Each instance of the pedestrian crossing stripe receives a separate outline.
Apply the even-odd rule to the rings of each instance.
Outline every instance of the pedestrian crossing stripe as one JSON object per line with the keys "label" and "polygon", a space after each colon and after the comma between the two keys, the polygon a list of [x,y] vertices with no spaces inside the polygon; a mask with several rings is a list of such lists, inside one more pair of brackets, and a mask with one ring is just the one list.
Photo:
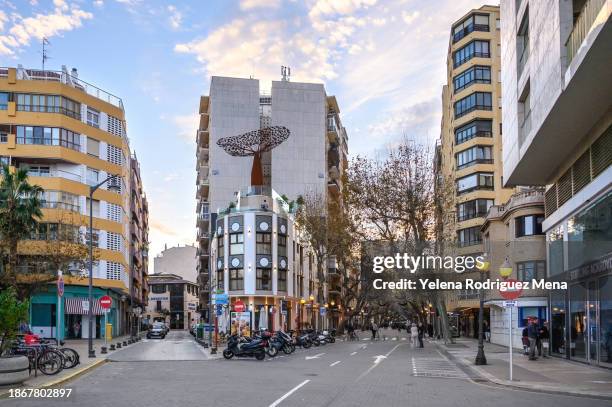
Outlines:
{"label": "pedestrian crossing stripe", "polygon": [[424,358],[418,358],[412,357],[412,375],[416,377],[448,378],[465,379],[470,379],[467,375],[450,362],[443,359],[422,357]]}

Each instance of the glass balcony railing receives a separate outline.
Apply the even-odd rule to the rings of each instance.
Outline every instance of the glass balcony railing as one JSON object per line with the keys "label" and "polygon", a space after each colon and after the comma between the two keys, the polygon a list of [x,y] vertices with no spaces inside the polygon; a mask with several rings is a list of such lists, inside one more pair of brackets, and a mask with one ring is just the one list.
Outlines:
{"label": "glass balcony railing", "polygon": [[572,31],[566,43],[568,59],[568,64],[572,61],[587,35],[591,29],[599,13],[606,2],[606,0],[587,0],[574,24]]}

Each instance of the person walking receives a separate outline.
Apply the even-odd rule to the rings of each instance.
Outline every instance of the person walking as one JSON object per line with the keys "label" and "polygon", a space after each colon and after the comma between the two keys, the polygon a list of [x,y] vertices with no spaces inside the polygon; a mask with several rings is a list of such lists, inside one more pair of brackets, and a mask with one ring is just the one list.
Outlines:
{"label": "person walking", "polygon": [[538,352],[538,356],[542,356],[543,358],[547,358],[547,354],[549,350],[549,341],[550,335],[548,327],[548,321],[544,321],[542,328],[540,328],[539,333]]}
{"label": "person walking", "polygon": [[419,348],[424,348],[423,341],[425,330],[424,326],[420,321],[418,324],[417,330],[418,334]]}
{"label": "person walking", "polygon": [[528,321],[527,332],[529,343],[529,360],[537,360],[535,354],[536,346],[538,335],[538,331],[539,331],[534,318],[530,318]]}
{"label": "person walking", "polygon": [[416,324],[416,323],[413,322],[410,327],[411,343],[411,347],[414,348],[415,348],[417,344],[418,332],[418,328]]}
{"label": "person walking", "polygon": [[483,323],[483,327],[484,337],[486,341],[490,343],[492,341],[490,340],[491,336],[490,327],[488,321],[484,320]]}
{"label": "person walking", "polygon": [[378,328],[377,324],[375,322],[372,318],[370,327],[372,335],[372,340],[375,340]]}

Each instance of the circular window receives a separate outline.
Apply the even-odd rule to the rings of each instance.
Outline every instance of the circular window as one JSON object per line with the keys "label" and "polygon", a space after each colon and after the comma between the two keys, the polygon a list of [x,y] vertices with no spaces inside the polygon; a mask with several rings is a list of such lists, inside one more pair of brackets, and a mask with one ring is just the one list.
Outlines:
{"label": "circular window", "polygon": [[267,231],[269,227],[268,223],[266,222],[261,222],[259,226],[262,231]]}
{"label": "circular window", "polygon": [[280,226],[280,232],[284,234],[286,233],[286,227],[284,224]]}
{"label": "circular window", "polygon": [[264,257],[260,259],[260,265],[263,267],[267,267],[269,263],[268,259]]}
{"label": "circular window", "polygon": [[224,263],[220,260],[219,259],[217,265],[219,269],[222,268],[223,264]]}
{"label": "circular window", "polygon": [[285,259],[281,259],[280,264],[281,268],[285,268],[287,264],[286,265],[286,261]]}
{"label": "circular window", "polygon": [[240,224],[238,222],[234,222],[231,226],[232,231],[236,232],[237,231],[240,229]]}
{"label": "circular window", "polygon": [[222,227],[220,226],[219,225],[217,231],[218,235],[221,235],[223,231]]}
{"label": "circular window", "polygon": [[237,258],[233,258],[231,261],[232,266],[235,267],[236,267],[240,266],[240,260]]}

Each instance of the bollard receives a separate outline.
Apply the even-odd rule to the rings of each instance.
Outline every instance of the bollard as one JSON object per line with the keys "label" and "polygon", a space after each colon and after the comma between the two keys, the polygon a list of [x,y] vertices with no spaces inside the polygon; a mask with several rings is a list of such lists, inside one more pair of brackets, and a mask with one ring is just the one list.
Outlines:
{"label": "bollard", "polygon": [[117,346],[118,349],[122,347],[122,345],[120,341],[119,343],[118,341]]}
{"label": "bollard", "polygon": [[134,341],[130,338],[130,340],[129,338],[127,342],[129,343],[127,344],[132,344],[133,342]]}
{"label": "bollard", "polygon": [[102,346],[101,349],[101,354],[106,354],[107,352],[107,348],[106,346]]}
{"label": "bollard", "polygon": [[128,346],[127,341],[123,341],[122,345],[123,343],[123,346],[127,346],[127,344]]}
{"label": "bollard", "polygon": [[115,346],[115,344],[111,344],[110,346],[110,350],[113,351],[116,349]]}

